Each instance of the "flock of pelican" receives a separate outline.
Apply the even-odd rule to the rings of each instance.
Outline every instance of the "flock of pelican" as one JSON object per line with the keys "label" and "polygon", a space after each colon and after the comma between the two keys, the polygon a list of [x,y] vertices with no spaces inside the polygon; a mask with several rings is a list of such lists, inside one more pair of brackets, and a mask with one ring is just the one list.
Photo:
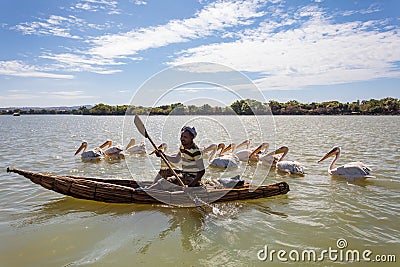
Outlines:
{"label": "flock of pelican", "polygon": [[[223,143],[209,145],[200,149],[205,159],[207,158],[209,165],[214,168],[238,168],[242,162],[254,162],[261,165],[269,166],[276,169],[277,172],[303,176],[305,174],[303,165],[299,161],[284,160],[289,151],[288,146],[283,146],[268,153],[269,143],[263,143],[254,148],[250,149],[250,141],[246,140],[238,145],[232,143],[227,146]],[[136,144],[135,139],[132,138],[125,149],[120,145],[113,145],[112,141],[108,140],[99,146],[91,150],[86,151],[88,143],[84,141],[74,154],[76,155],[80,153],[83,161],[95,161],[103,159],[110,160],[117,160],[124,159],[126,153],[131,154],[146,154],[145,143]],[[319,163],[330,157],[334,157],[328,168],[328,174],[354,180],[355,179],[364,179],[370,177],[370,173],[371,169],[362,162],[352,162],[335,168],[335,164],[340,155],[341,148],[336,146],[323,156],[318,162]],[[157,149],[166,151],[167,147],[167,143],[162,143]],[[150,155],[155,152],[154,150]]]}
{"label": "flock of pelican", "polygon": [[142,141],[140,144],[136,144],[135,140],[133,137],[125,148],[125,149],[120,145],[113,145],[112,141],[108,140],[99,146],[87,151],[86,152],[88,144],[86,141],[83,141],[80,147],[76,150],[75,155],[81,153],[81,159],[84,161],[98,161],[103,159],[110,160],[119,160],[125,158],[125,152],[129,154],[145,154],[146,152],[145,145]]}
{"label": "flock of pelican", "polygon": [[[269,143],[263,143],[253,149],[249,149],[250,145],[250,140],[246,140],[238,145],[233,143],[225,147],[225,144],[221,143],[217,145],[216,144],[212,144],[202,150],[204,155],[210,151],[211,153],[208,159],[210,166],[218,168],[235,168],[239,167],[240,162],[256,162],[260,164],[273,167],[279,172],[283,172],[289,174],[304,175],[304,168],[301,163],[294,161],[283,160],[287,154],[289,150],[287,146],[283,146],[271,152],[267,153],[269,147]],[[247,148],[237,151],[237,149],[246,145]]]}

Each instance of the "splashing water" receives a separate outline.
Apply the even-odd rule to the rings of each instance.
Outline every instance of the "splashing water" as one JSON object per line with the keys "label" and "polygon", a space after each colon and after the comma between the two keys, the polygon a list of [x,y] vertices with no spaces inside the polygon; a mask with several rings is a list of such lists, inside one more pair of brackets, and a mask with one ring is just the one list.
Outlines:
{"label": "splashing water", "polygon": [[[218,208],[214,205],[212,205],[204,201],[200,198],[196,196],[193,199],[196,204],[197,207],[200,207],[205,206],[211,210],[212,210],[212,213],[216,215],[223,215],[223,212]],[[206,212],[206,211],[203,207],[202,210],[205,214]],[[201,203],[201,206],[197,204]]]}

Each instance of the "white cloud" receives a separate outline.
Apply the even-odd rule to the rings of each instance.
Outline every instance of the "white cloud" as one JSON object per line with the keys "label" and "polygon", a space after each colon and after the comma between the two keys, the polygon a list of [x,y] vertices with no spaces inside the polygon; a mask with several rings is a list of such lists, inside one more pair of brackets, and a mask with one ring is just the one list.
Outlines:
{"label": "white cloud", "polygon": [[41,93],[49,94],[65,96],[75,96],[82,95],[83,91],[55,91],[51,92],[43,92]]}
{"label": "white cloud", "polygon": [[[65,105],[65,100],[70,100],[93,99],[98,98],[98,96],[85,95],[85,91],[44,91],[36,93],[26,90],[8,90],[8,94],[1,96],[0,94],[0,106],[20,106],[33,105],[25,103],[33,103],[32,100],[35,99],[35,103],[38,103],[38,101],[41,101],[43,106],[48,106],[48,103],[53,103],[54,105]],[[59,104],[53,101],[57,100],[60,100]]]}
{"label": "white cloud", "polygon": [[[264,77],[254,80],[262,90],[275,89],[300,89],[307,86],[355,82],[388,77],[400,77],[400,70],[395,67],[395,62],[400,61],[400,50],[396,48],[400,42],[399,28],[393,25],[386,30],[381,31],[387,21],[369,21],[363,22],[357,21],[335,24],[325,18],[323,9],[312,7],[305,7],[293,13],[292,17],[299,17],[293,21],[289,16],[281,22],[271,21],[262,22],[259,28],[240,32],[236,34],[238,40],[232,42],[216,43],[188,49],[177,54],[178,57],[168,64],[175,65],[196,62],[210,62],[227,65],[237,70],[256,73]],[[286,24],[291,27],[282,28]]]}
{"label": "white cloud", "polygon": [[4,106],[10,105],[10,102],[8,101],[21,100],[28,100],[33,98],[37,98],[39,97],[38,95],[30,94],[11,94],[4,96],[0,96],[0,100],[4,100],[5,102],[1,104]]}
{"label": "white cloud", "polygon": [[136,5],[147,5],[147,2],[145,1],[139,0],[135,0],[132,2]]}
{"label": "white cloud", "polygon": [[25,77],[36,77],[43,78],[66,79],[71,79],[75,76],[71,75],[70,75],[51,73],[46,71],[45,68],[29,65],[26,64],[20,61],[12,60],[14,61],[0,61],[0,75],[12,76]]}
{"label": "white cloud", "polygon": [[[135,56],[138,52],[145,50],[164,46],[175,43],[186,42],[195,39],[203,38],[232,27],[242,25],[247,25],[251,19],[262,16],[264,13],[257,10],[261,7],[259,1],[256,0],[252,1],[220,2],[213,3],[200,10],[191,18],[179,20],[172,20],[163,25],[142,28],[123,33],[107,35],[91,38],[85,41],[90,45],[85,51],[75,51],[71,53],[52,54],[52,53],[43,54],[41,58],[53,60],[57,62],[54,66],[59,69],[71,71],[86,71],[101,74],[111,74],[122,71],[119,69],[110,69],[107,67],[126,64],[120,60],[140,60],[143,58]],[[89,4],[104,4],[103,1],[90,0],[79,2]]]}
{"label": "white cloud", "polygon": [[74,6],[70,8],[73,10],[81,10],[93,12],[103,11],[107,11],[108,14],[120,14],[120,10],[117,7],[118,3],[117,1],[101,0],[81,0]]}
{"label": "white cloud", "polygon": [[46,35],[62,37],[67,38],[77,39],[81,39],[81,37],[77,35],[74,35],[70,33],[72,26],[82,26],[84,23],[84,21],[73,16],[66,17],[54,15],[52,15],[47,19],[39,19],[38,21],[21,23],[11,28],[21,32],[26,35],[33,35],[31,34],[40,35]]}
{"label": "white cloud", "polygon": [[92,72],[100,74],[112,74],[122,71],[118,69],[108,69],[102,66],[108,66],[123,65],[124,63],[115,61],[111,59],[107,59],[96,56],[88,57],[84,55],[73,54],[69,53],[57,54],[52,54],[48,53],[41,56],[41,58],[55,60],[53,61],[59,62],[53,66],[54,68],[61,69],[72,72],[76,72],[85,71]]}
{"label": "white cloud", "polygon": [[107,35],[95,38],[90,40],[92,47],[88,52],[93,55],[97,55],[106,58],[116,58],[134,55],[140,51],[164,46],[175,43],[179,43],[212,35],[219,31],[236,26],[250,24],[250,20],[261,16],[265,13],[258,11],[260,5],[258,1],[242,1],[228,2],[224,1],[210,4],[198,12],[191,18],[179,20],[170,20],[167,24],[145,28],[136,29],[125,33]]}
{"label": "white cloud", "polygon": [[95,96],[85,95],[84,96],[84,91],[50,91],[48,92],[40,92],[43,96],[44,94],[46,98],[55,99],[69,99],[67,100],[76,99],[87,99],[96,98]]}
{"label": "white cloud", "polygon": [[371,13],[380,12],[382,10],[379,6],[378,4],[372,4],[366,9],[354,10],[350,10],[339,12],[342,16],[350,16],[356,14],[367,14]]}

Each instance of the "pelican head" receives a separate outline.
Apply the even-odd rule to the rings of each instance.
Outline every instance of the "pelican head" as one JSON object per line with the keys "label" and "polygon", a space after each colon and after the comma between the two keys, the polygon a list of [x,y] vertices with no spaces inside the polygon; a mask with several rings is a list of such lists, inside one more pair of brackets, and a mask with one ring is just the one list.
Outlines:
{"label": "pelican head", "polygon": [[[159,150],[165,151],[167,148],[167,144],[165,143],[163,143],[157,147],[157,150]],[[154,150],[148,155],[151,155],[155,153],[157,151],[155,150]]]}
{"label": "pelican head", "polygon": [[263,150],[267,150],[269,147],[269,143],[265,142],[261,143],[256,149],[255,148],[251,154],[250,153],[249,159],[252,159],[256,157],[254,156],[258,154]]}
{"label": "pelican head", "polygon": [[338,146],[333,147],[327,154],[325,154],[320,160],[316,161],[319,163],[326,159],[330,157],[335,156],[340,154],[341,148]]}
{"label": "pelican head", "polygon": [[276,150],[275,149],[275,154],[274,152],[275,156],[277,154],[287,154],[289,149],[287,146],[282,146]]}
{"label": "pelican head", "polygon": [[84,152],[87,148],[88,143],[85,141],[83,141],[81,145],[77,150],[74,155],[76,155],[82,151],[83,150]]}
{"label": "pelican head", "polygon": [[109,147],[113,146],[112,145],[112,141],[111,140],[107,140],[107,141],[98,147],[101,149],[102,149],[108,146]]}
{"label": "pelican head", "polygon": [[282,146],[277,149],[267,154],[268,156],[272,156],[282,154],[286,155],[288,152],[289,148],[286,146]]}
{"label": "pelican head", "polygon": [[[221,152],[223,154],[231,150],[232,150],[232,153],[236,148],[237,147],[235,143],[230,143],[229,145],[225,147],[225,144],[224,147]],[[219,144],[220,145],[223,143]]]}
{"label": "pelican head", "polygon": [[225,151],[226,149],[225,148],[225,144],[223,143],[219,143],[217,146],[217,151],[220,150],[221,150],[219,154],[219,156],[220,156],[227,151]]}

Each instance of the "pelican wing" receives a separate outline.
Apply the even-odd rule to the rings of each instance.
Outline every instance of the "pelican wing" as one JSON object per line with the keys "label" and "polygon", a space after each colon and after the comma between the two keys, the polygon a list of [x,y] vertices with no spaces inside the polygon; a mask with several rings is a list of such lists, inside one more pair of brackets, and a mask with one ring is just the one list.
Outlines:
{"label": "pelican wing", "polygon": [[102,155],[100,151],[98,150],[92,150],[88,151],[82,152],[81,157],[83,159],[89,160],[93,159],[97,159],[101,157]]}
{"label": "pelican wing", "polygon": [[104,151],[105,154],[114,154],[121,153],[123,150],[122,146],[113,146],[109,148],[108,148],[105,150]]}
{"label": "pelican wing", "polygon": [[357,166],[364,170],[364,171],[369,173],[370,172],[372,171],[371,168],[370,168],[362,162],[353,162],[343,165],[346,166]]}
{"label": "pelican wing", "polygon": [[246,150],[241,150],[235,153],[235,154],[239,159],[241,161],[248,161],[250,156],[252,152],[251,150],[245,149]]}
{"label": "pelican wing", "polygon": [[370,175],[370,169],[365,165],[359,162],[352,162],[336,168],[331,170],[330,174],[353,179],[359,178],[363,178],[366,176]]}

